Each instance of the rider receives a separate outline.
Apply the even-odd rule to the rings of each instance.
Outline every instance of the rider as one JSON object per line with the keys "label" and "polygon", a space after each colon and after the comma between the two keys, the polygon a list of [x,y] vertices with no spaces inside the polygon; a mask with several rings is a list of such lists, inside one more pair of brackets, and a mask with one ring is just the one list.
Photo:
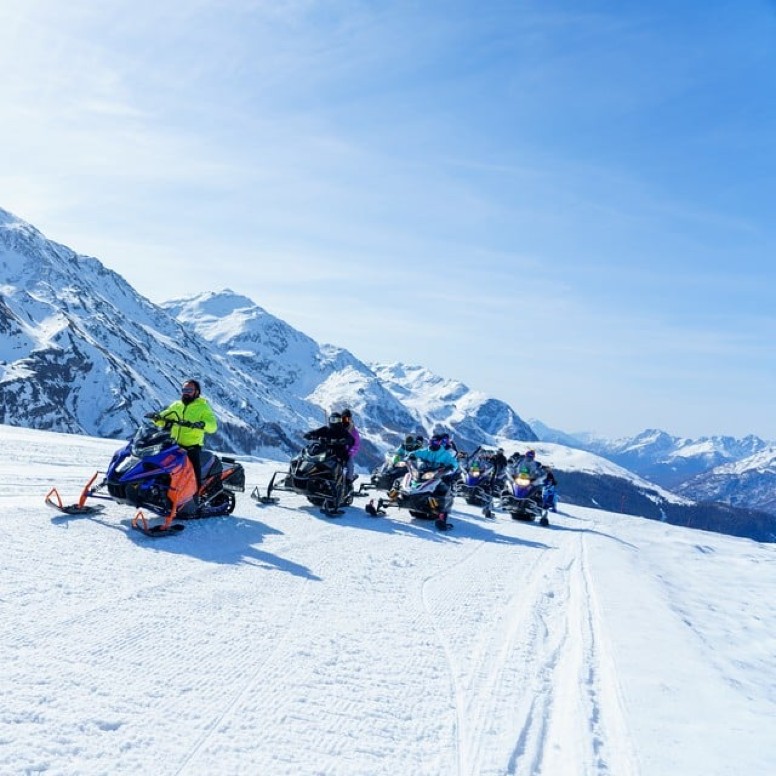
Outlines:
{"label": "rider", "polygon": [[405,459],[409,454],[418,450],[423,446],[423,437],[409,434],[405,438],[403,444],[394,452],[393,463],[395,464]]}
{"label": "rider", "polygon": [[502,478],[508,463],[503,447],[499,447],[496,453],[492,454],[491,461],[493,467],[490,482],[491,490],[498,479]]}
{"label": "rider", "polygon": [[[426,448],[410,453],[413,457],[446,469],[442,479],[443,485],[441,495],[443,501],[458,474],[459,466],[457,456],[449,447],[450,438],[447,433],[441,432],[432,435]],[[449,530],[450,526],[447,522],[447,513],[443,512],[438,515],[435,525],[440,530]]]}
{"label": "rider", "polygon": [[201,385],[196,379],[186,379],[181,388],[181,398],[171,403],[154,421],[156,425],[163,426],[165,419],[183,421],[172,425],[170,433],[179,445],[185,449],[194,470],[198,495],[201,484],[201,451],[203,446],[205,434],[213,434],[217,429],[217,419],[207,400],[201,396]]}
{"label": "rider", "polygon": [[348,457],[346,467],[346,476],[348,484],[351,488],[356,477],[354,470],[354,459],[359,450],[361,441],[360,434],[352,419],[352,412],[348,407],[342,411],[341,416],[343,425],[352,437],[352,442],[347,449]]}
{"label": "rider", "polygon": [[343,465],[347,466],[349,455],[348,451],[354,445],[354,437],[343,423],[342,413],[336,412],[332,412],[329,417],[328,424],[307,432],[302,436],[307,440],[321,440],[327,442],[340,460]]}
{"label": "rider", "polygon": [[543,507],[550,509],[553,513],[557,513],[557,505],[558,501],[557,490],[557,481],[551,469],[545,467],[544,472],[546,476],[543,486],[542,493]]}
{"label": "rider", "polygon": [[532,481],[539,477],[543,472],[543,465],[536,460],[536,455],[534,449],[530,449],[512,465],[517,473],[526,473]]}

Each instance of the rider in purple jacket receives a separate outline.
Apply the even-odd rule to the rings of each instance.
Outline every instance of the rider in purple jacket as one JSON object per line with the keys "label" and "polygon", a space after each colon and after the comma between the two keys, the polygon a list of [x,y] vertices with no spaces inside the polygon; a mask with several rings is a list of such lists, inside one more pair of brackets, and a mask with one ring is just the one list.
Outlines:
{"label": "rider in purple jacket", "polygon": [[354,471],[354,459],[360,448],[360,435],[352,419],[352,411],[347,407],[341,414],[343,424],[354,440],[347,448],[348,455],[346,476],[348,481],[351,485],[356,478]]}

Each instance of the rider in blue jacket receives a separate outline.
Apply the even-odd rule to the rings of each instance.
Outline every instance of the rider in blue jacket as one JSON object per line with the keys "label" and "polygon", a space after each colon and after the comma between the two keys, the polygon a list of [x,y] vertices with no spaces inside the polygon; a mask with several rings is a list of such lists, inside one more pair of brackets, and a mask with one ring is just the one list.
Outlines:
{"label": "rider in blue jacket", "polygon": [[[442,480],[448,491],[452,484],[458,473],[459,467],[458,460],[455,454],[449,447],[449,436],[445,433],[433,434],[429,441],[428,447],[412,452],[411,456],[443,468],[446,470]],[[450,526],[447,522],[447,513],[440,513],[435,524],[439,530],[448,530]]]}

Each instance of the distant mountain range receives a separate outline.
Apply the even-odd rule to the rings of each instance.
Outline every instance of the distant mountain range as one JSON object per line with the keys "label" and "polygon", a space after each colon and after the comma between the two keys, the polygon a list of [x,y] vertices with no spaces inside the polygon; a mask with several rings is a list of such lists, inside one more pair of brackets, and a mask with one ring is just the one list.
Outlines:
{"label": "distant mountain range", "polygon": [[542,440],[554,442],[597,454],[654,483],[698,502],[717,502],[739,508],[776,514],[776,446],[752,434],[740,439],[728,436],[711,436],[694,439],[672,436],[661,430],[647,429],[634,437],[609,440],[587,433],[571,434],[548,427],[537,420],[529,420],[531,426]]}
{"label": "distant mountain range", "polygon": [[[352,407],[365,443],[357,463],[370,469],[409,432],[427,435],[440,428],[452,433],[460,449],[471,450],[480,445],[522,448],[543,439],[588,452],[586,463],[570,465],[563,454],[548,450],[549,463],[568,475],[562,488],[566,500],[676,521],[675,511],[689,508],[698,494],[734,500],[733,489],[720,486],[726,477],[741,478],[740,473],[723,469],[715,475],[715,487],[696,479],[716,467],[765,451],[767,444],[755,437],[682,440],[651,430],[631,440],[606,441],[554,432],[539,422],[526,423],[508,403],[415,365],[363,363],[342,347],[318,343],[237,293],[226,290],[155,305],[100,262],[47,239],[34,227],[0,208],[0,423],[111,438],[127,438],[148,411],[165,406],[177,395],[183,378],[198,377],[220,420],[219,432],[208,440],[214,448],[235,453],[277,458],[290,456],[300,448],[304,431],[323,423],[330,410]],[[766,481],[749,483],[769,509],[775,509]],[[601,457],[621,466],[617,472],[602,473]],[[682,489],[683,497],[675,498],[659,487]]]}

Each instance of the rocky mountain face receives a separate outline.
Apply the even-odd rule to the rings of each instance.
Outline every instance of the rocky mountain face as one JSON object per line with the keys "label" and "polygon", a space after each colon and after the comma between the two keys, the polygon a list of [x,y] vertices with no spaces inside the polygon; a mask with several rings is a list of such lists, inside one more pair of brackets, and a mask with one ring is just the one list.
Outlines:
{"label": "rocky mountain face", "polygon": [[[128,437],[146,412],[165,406],[176,396],[182,380],[193,375],[200,379],[222,425],[209,444],[230,452],[260,455],[291,455],[299,449],[303,432],[324,422],[329,411],[351,406],[365,441],[359,463],[368,467],[380,460],[386,447],[397,445],[406,433],[420,429],[430,434],[429,422],[439,423],[470,445],[489,443],[496,428],[530,434],[530,430],[506,404],[457,384],[450,412],[425,412],[423,395],[397,393],[394,386],[343,348],[318,343],[238,294],[227,290],[155,305],[134,291],[124,279],[98,262],[45,238],[38,230],[2,209],[0,214],[0,423],[107,437]],[[446,381],[425,371],[415,390]]]}

